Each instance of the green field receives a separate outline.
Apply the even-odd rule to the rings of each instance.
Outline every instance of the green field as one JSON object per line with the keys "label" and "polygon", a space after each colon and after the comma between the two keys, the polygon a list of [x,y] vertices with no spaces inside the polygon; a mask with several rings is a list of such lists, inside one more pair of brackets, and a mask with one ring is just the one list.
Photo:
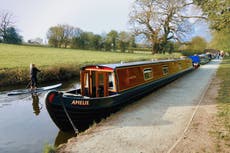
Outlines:
{"label": "green field", "polygon": [[178,53],[172,54],[157,55],[138,53],[140,54],[115,52],[95,51],[86,50],[68,49],[55,48],[32,46],[18,45],[14,45],[0,44],[0,87],[9,86],[28,83],[29,77],[29,67],[30,63],[34,63],[42,71],[39,75],[38,78],[40,82],[61,81],[69,80],[74,77],[79,76],[80,67],[84,65],[95,64],[102,64],[118,62],[122,61],[124,62],[131,61],[135,61],[148,60],[160,58],[176,58],[182,55]]}
{"label": "green field", "polygon": [[[53,66],[72,65],[80,65],[96,63],[108,63],[122,61],[132,61],[145,60],[155,58],[164,58],[169,57],[169,55],[155,55],[143,54],[121,53],[110,52],[96,51],[80,50],[68,49],[52,48],[44,47],[38,47],[28,46],[12,45],[0,44],[0,69],[7,68],[28,68],[30,63],[35,63],[38,67],[42,66]],[[176,57],[180,56],[180,54],[172,54],[171,56]]]}

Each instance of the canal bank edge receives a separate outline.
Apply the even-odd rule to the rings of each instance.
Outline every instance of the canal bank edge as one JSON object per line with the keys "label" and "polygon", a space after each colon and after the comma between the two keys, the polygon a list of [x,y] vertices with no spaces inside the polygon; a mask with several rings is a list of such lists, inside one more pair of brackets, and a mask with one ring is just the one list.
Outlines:
{"label": "canal bank edge", "polygon": [[[38,68],[42,71],[39,73],[38,74],[38,83],[45,83],[53,81],[53,82],[62,81],[67,81],[73,78],[79,77],[80,70],[80,66],[75,66],[69,65],[71,66],[65,65],[67,66],[57,67],[53,66],[47,67],[40,67]],[[15,68],[17,69],[1,69],[0,72],[0,78],[1,78],[0,82],[0,86],[3,87],[15,86],[20,85],[26,85],[29,83],[30,79],[30,75],[29,68],[27,69],[23,68],[25,69]]]}

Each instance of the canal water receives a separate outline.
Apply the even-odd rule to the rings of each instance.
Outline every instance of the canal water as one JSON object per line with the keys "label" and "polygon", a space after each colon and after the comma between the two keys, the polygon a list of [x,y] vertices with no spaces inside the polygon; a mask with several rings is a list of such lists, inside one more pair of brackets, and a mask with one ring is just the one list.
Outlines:
{"label": "canal water", "polygon": [[[56,146],[67,141],[74,134],[61,132],[56,126],[51,119],[46,109],[44,99],[45,93],[40,94],[36,96],[30,95],[31,94],[16,96],[7,96],[6,91],[1,91],[0,94],[0,153],[39,153],[43,152],[44,146],[48,144]],[[74,88],[79,85],[76,83],[72,83],[68,85],[67,89]]]}

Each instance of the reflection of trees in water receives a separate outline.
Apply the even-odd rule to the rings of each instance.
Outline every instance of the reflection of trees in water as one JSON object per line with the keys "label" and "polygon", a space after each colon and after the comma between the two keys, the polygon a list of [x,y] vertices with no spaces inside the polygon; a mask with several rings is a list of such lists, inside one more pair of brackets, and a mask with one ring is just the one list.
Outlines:
{"label": "reflection of trees in water", "polygon": [[40,111],[42,109],[42,105],[40,109],[39,104],[39,99],[38,95],[34,94],[32,94],[33,103],[32,104],[34,112],[34,113],[36,116],[39,115]]}

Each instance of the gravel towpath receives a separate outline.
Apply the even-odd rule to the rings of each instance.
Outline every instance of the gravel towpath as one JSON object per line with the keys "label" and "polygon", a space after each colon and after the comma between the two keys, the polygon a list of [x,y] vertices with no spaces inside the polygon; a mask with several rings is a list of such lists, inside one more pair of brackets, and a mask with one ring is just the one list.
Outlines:
{"label": "gravel towpath", "polygon": [[220,62],[217,60],[212,60],[209,64],[203,65],[198,69],[161,88],[156,91],[132,104],[127,106],[120,111],[112,115],[107,119],[92,127],[85,132],[76,137],[69,140],[67,144],[65,144],[59,148],[58,152],[88,153],[152,153],[169,152],[181,137],[188,126],[195,111],[215,74]]}

